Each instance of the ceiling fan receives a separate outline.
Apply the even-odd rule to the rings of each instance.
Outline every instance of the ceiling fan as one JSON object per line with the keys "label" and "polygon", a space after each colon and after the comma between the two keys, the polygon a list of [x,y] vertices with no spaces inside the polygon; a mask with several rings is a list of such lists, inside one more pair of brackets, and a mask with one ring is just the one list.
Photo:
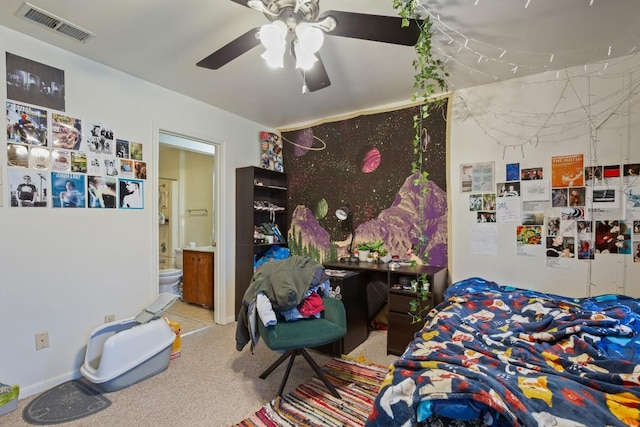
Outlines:
{"label": "ceiling fan", "polygon": [[324,34],[409,46],[415,45],[421,32],[416,21],[405,27],[401,26],[402,21],[401,17],[396,17],[330,10],[320,14],[319,0],[230,0],[236,3],[261,12],[266,16],[270,23],[260,27],[251,29],[200,61],[196,65],[203,68],[218,69],[260,44],[265,45],[266,51],[262,56],[271,66],[282,67],[282,58],[287,50],[296,58],[296,67],[301,69],[304,81],[303,92],[311,92],[330,86],[330,80],[318,52],[322,43]]}

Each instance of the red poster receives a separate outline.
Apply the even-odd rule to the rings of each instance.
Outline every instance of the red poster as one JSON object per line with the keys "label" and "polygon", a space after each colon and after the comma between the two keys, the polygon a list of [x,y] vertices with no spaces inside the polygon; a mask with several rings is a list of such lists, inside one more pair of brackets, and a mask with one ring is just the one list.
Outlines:
{"label": "red poster", "polygon": [[551,171],[552,173],[552,187],[580,187],[584,186],[584,177],[583,154],[578,154],[574,155],[552,157]]}

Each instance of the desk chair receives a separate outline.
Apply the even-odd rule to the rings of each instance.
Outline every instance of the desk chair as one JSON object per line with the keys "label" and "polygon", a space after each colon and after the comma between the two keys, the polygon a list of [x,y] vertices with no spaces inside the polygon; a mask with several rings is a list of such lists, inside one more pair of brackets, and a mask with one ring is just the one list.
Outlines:
{"label": "desk chair", "polygon": [[264,379],[288,358],[289,362],[277,395],[281,396],[296,356],[301,354],[329,390],[331,394],[337,398],[342,398],[335,388],[328,380],[318,365],[304,348],[321,346],[335,341],[345,336],[347,331],[345,310],[341,301],[330,297],[322,297],[324,311],[321,318],[302,319],[295,321],[289,321],[279,320],[277,324],[265,327],[261,320],[257,321],[260,337],[271,350],[286,352],[259,376]]}

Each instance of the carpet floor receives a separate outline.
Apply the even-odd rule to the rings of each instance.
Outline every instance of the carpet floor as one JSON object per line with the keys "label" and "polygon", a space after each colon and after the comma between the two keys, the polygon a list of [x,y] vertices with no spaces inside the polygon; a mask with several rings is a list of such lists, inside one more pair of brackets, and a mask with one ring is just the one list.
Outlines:
{"label": "carpet floor", "polygon": [[330,394],[323,382],[316,377],[299,385],[296,389],[280,398],[274,399],[248,418],[235,425],[235,427],[274,427],[279,426],[342,427],[363,426],[372,408],[375,398],[387,372],[387,367],[367,362],[361,359],[353,359],[344,357],[340,359],[335,358],[326,363],[322,368],[328,379],[337,389],[342,399],[338,399]]}

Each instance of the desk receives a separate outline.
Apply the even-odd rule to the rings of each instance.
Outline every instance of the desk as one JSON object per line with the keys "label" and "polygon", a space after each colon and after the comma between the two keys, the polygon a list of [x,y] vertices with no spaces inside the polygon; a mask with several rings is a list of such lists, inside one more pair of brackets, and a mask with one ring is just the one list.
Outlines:
{"label": "desk", "polygon": [[395,268],[390,268],[388,264],[361,262],[354,263],[338,261],[323,263],[325,268],[330,269],[348,270],[358,272],[362,286],[373,281],[383,281],[386,285],[386,295],[389,308],[389,314],[387,336],[387,354],[401,355],[415,333],[421,328],[423,324],[413,323],[409,312],[409,301],[415,297],[415,293],[408,291],[391,291],[391,286],[400,282],[400,277],[407,277],[414,280],[418,275],[425,274],[430,284],[432,300],[428,303],[432,306],[442,301],[442,295],[447,285],[447,271],[446,267],[419,265],[414,267],[402,266]]}
{"label": "desk", "polygon": [[330,276],[331,295],[336,298],[341,300],[345,308],[347,324],[347,334],[341,339],[332,343],[315,349],[337,356],[349,353],[368,338],[368,327],[366,293],[365,282],[361,280],[359,272],[347,271],[344,276]]}

